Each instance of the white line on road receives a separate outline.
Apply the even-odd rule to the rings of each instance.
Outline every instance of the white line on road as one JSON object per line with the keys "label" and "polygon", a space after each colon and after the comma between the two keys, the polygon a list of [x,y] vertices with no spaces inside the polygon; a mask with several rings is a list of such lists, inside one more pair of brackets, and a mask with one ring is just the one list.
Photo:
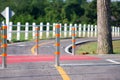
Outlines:
{"label": "white line on road", "polygon": [[76,64],[72,63],[74,64],[59,64],[62,66],[102,66],[115,65],[120,65],[120,64],[110,63],[83,63],[79,64],[81,63]]}
{"label": "white line on road", "polygon": [[105,60],[111,62],[115,64],[120,64],[120,62],[118,62],[114,60],[110,59],[107,59]]}
{"label": "white line on road", "polygon": [[15,45],[18,46],[26,46],[24,45],[20,44],[22,45]]}

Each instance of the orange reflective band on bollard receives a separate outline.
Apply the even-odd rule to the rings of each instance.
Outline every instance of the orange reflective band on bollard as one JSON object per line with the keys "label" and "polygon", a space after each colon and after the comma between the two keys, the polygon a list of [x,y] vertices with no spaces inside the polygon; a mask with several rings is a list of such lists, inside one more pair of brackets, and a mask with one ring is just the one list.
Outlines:
{"label": "orange reflective band on bollard", "polygon": [[40,30],[40,28],[35,28],[35,30]]}
{"label": "orange reflective band on bollard", "polygon": [[75,36],[75,34],[72,34],[72,36]]}
{"label": "orange reflective band on bollard", "polygon": [[56,43],[55,45],[56,47],[60,46],[60,43]]}
{"label": "orange reflective band on bollard", "polygon": [[1,46],[2,48],[6,48],[7,46],[7,44],[2,44]]}
{"label": "orange reflective band on bollard", "polygon": [[75,38],[74,40],[73,38],[72,42],[76,42]]}
{"label": "orange reflective band on bollard", "polygon": [[7,39],[7,35],[2,35],[1,37],[5,39]]}
{"label": "orange reflective band on bollard", "polygon": [[39,36],[38,32],[37,34],[36,32],[35,36]]}
{"label": "orange reflective band on bollard", "polygon": [[36,45],[35,48],[38,48],[40,46]]}
{"label": "orange reflective band on bollard", "polygon": [[6,53],[2,53],[2,56],[5,57],[8,55]]}
{"label": "orange reflective band on bollard", "polygon": [[73,28],[71,29],[75,31],[75,28]]}
{"label": "orange reflective band on bollard", "polygon": [[59,52],[55,52],[56,55],[59,55],[61,53]]}
{"label": "orange reflective band on bollard", "polygon": [[33,40],[36,42],[39,42],[38,38],[37,40]]}
{"label": "orange reflective band on bollard", "polygon": [[56,34],[56,37],[60,37],[60,34]]}
{"label": "orange reflective band on bollard", "polygon": [[5,29],[7,29],[7,26],[2,26],[2,30]]}
{"label": "orange reflective band on bollard", "polygon": [[74,46],[73,44],[72,48],[76,48],[75,44]]}
{"label": "orange reflective band on bollard", "polygon": [[58,24],[54,27],[59,28],[60,28],[60,25]]}

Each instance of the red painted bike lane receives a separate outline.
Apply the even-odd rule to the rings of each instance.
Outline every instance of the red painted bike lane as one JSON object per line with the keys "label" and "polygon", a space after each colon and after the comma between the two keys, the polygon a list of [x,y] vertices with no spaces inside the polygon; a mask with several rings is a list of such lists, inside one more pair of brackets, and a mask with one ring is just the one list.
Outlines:
{"label": "red painted bike lane", "polygon": [[[32,62],[44,62],[45,61],[49,62],[52,61],[50,62],[54,61],[55,56],[49,55],[44,55],[32,56],[34,55],[30,56],[9,56],[8,54],[7,59],[7,63],[10,64],[15,63],[19,63]],[[86,60],[99,60],[102,59],[97,57],[85,55],[78,55],[74,56],[70,55],[63,55],[61,56],[60,57],[60,61],[73,61]],[[0,57],[0,65],[2,62],[2,57]]]}

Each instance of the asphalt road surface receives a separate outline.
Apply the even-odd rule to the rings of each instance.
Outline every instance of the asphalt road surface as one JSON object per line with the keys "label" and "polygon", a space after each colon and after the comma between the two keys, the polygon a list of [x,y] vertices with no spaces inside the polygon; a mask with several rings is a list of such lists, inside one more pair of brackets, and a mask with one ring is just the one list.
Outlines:
{"label": "asphalt road surface", "polygon": [[[37,56],[35,56],[33,52],[35,52],[35,48],[33,48],[35,44],[35,42],[24,42],[9,44],[8,49],[8,55],[10,55],[8,60],[11,60],[11,63],[8,63],[6,70],[1,67],[0,72],[0,80],[120,80],[120,55],[87,55],[77,56],[73,56],[65,52],[64,48],[71,44],[71,39],[64,39],[66,40],[61,40],[61,57],[60,66],[56,67],[54,61],[54,53],[55,51],[54,40],[41,40],[39,43],[39,55]],[[77,39],[77,41],[83,41],[87,40],[94,41],[97,39],[84,38],[80,38],[82,39]],[[44,58],[41,58],[42,55]],[[1,62],[1,58],[0,60]],[[45,54],[45,57],[44,56]],[[39,59],[40,58],[42,59]],[[40,60],[42,61],[39,61]]]}

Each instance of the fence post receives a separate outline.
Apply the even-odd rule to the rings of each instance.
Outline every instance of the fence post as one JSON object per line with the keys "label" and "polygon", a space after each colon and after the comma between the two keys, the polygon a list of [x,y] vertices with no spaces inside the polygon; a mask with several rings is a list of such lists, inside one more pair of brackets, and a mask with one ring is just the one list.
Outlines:
{"label": "fence post", "polygon": [[120,27],[118,27],[118,37],[120,37]]}
{"label": "fence post", "polygon": [[1,44],[2,52],[2,68],[6,68],[7,66],[7,59],[6,61],[7,55],[7,27],[8,26],[4,25],[2,27],[2,46]]}
{"label": "fence post", "polygon": [[55,46],[56,46],[55,59],[55,66],[60,66],[60,60],[59,62],[60,58],[60,24],[56,24],[55,29],[56,27],[56,32],[55,30],[56,34],[56,41]]}
{"label": "fence post", "polygon": [[82,33],[82,26],[83,25],[79,24],[79,37],[81,37]]}
{"label": "fence post", "polygon": [[64,27],[64,36],[66,39],[67,35],[67,24],[65,22]]}
{"label": "fence post", "polygon": [[53,23],[53,39],[55,36],[55,23]]}
{"label": "fence post", "polygon": [[97,37],[97,25],[95,25],[95,37]]}
{"label": "fence post", "polygon": [[33,34],[33,39],[35,39],[35,31],[36,23],[34,21],[32,25],[33,32],[32,36]]}
{"label": "fence post", "polygon": [[17,40],[20,40],[20,31],[21,23],[19,21],[17,24]]}
{"label": "fence post", "polygon": [[112,30],[112,37],[116,36],[115,35],[115,29],[113,25]]}
{"label": "fence post", "polygon": [[46,38],[49,38],[50,28],[50,23],[47,23],[46,30],[47,28],[46,33]]}
{"label": "fence post", "polygon": [[117,37],[117,27],[115,27],[115,37]]}
{"label": "fence post", "polygon": [[62,34],[62,24],[60,22],[59,26],[60,24],[60,39],[62,36],[61,37]]}
{"label": "fence post", "polygon": [[118,34],[119,32],[119,28],[117,26],[117,37],[120,35]]}
{"label": "fence post", "polygon": [[71,23],[69,26],[69,37],[71,37],[72,25]]}
{"label": "fence post", "polygon": [[91,37],[93,37],[93,25],[91,25]]}
{"label": "fence post", "polygon": [[86,35],[86,24],[84,24],[83,27],[83,37],[87,36]]}
{"label": "fence post", "polygon": [[28,36],[29,30],[29,24],[30,23],[26,22],[25,27],[25,40],[28,40]]}
{"label": "fence post", "polygon": [[9,24],[9,28],[8,31],[9,29],[8,34],[9,32],[8,36],[9,34],[8,38],[11,42],[12,38],[12,29],[13,23],[11,21]]}
{"label": "fence post", "polygon": [[87,31],[87,37],[91,36],[90,35],[90,24],[88,24]]}
{"label": "fence post", "polygon": [[75,31],[75,27],[72,27],[72,55],[75,55],[75,46],[76,48],[75,41],[76,43],[75,36],[76,36]]}
{"label": "fence post", "polygon": [[43,35],[43,23],[41,21],[40,26],[40,39],[42,39]]}

